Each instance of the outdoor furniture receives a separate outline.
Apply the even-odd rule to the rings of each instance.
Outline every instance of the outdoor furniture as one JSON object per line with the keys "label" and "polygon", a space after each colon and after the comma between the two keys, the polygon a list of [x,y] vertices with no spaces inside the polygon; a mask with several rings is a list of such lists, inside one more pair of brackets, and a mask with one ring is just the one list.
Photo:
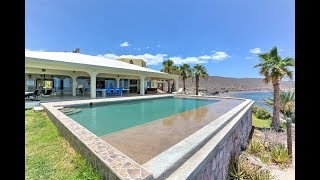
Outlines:
{"label": "outdoor furniture", "polygon": [[119,88],[119,90],[118,94],[122,96],[123,92],[123,88]]}
{"label": "outdoor furniture", "polygon": [[25,92],[25,98],[26,100],[30,100],[30,97],[33,97],[33,94],[36,92]]}
{"label": "outdoor furniture", "polygon": [[172,92],[172,94],[182,94],[183,88],[178,88],[180,89],[176,92]]}
{"label": "outdoor furniture", "polygon": [[97,93],[101,94],[102,97],[106,97],[106,90],[104,89],[96,89],[96,93],[99,94]]}
{"label": "outdoor furniture", "polygon": [[50,89],[46,90],[47,91],[43,94],[43,98],[44,96],[45,98],[50,96],[53,90],[51,89]]}
{"label": "outdoor furniture", "polygon": [[113,88],[113,95],[117,95],[117,88]]}
{"label": "outdoor furniture", "polygon": [[150,94],[156,94],[157,92],[157,88],[147,88],[147,92],[145,93]]}
{"label": "outdoor furniture", "polygon": [[106,91],[107,96],[108,94],[111,95],[111,88],[107,88]]}

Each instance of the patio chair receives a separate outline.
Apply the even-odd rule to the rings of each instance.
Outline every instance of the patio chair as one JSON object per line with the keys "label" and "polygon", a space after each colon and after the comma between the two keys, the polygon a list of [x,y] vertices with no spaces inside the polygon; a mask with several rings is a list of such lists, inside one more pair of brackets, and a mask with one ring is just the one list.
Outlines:
{"label": "patio chair", "polygon": [[172,94],[182,94],[183,88],[178,88],[180,89],[176,92],[172,92]]}
{"label": "patio chair", "polygon": [[160,94],[164,94],[167,93],[159,89],[157,89],[157,93]]}
{"label": "patio chair", "polygon": [[33,95],[34,99],[33,97],[33,101],[41,101],[37,98],[41,95],[42,89],[42,87],[38,88],[40,89],[35,90],[34,94]]}
{"label": "patio chair", "polygon": [[123,88],[119,88],[119,90],[118,94],[122,96],[123,92]]}
{"label": "patio chair", "polygon": [[106,95],[110,94],[111,96],[111,88],[107,88],[106,91]]}
{"label": "patio chair", "polygon": [[45,98],[50,96],[53,90],[52,89],[48,89],[43,95],[44,98],[45,96]]}
{"label": "patio chair", "polygon": [[117,95],[117,88],[113,88],[113,95]]}
{"label": "patio chair", "polygon": [[31,96],[32,97],[34,98],[34,94],[37,94],[38,92],[37,88],[34,92],[29,93],[25,94],[25,100],[32,100]]}

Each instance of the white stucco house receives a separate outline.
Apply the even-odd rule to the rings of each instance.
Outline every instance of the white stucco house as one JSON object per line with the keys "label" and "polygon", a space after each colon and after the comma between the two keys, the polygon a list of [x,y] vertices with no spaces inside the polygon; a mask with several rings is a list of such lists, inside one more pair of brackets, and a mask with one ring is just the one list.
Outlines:
{"label": "white stucco house", "polygon": [[66,52],[49,52],[29,51],[25,51],[25,91],[33,91],[41,85],[53,89],[55,93],[62,93],[66,95],[78,96],[77,88],[82,87],[85,93],[92,98],[96,98],[96,92],[97,88],[102,88],[102,89],[115,87],[117,88],[121,87],[129,89],[131,93],[138,93],[143,96],[145,92],[144,90],[148,87],[156,87],[153,82],[161,81],[169,79],[174,81],[174,89],[178,90],[178,80],[179,76],[165,73],[151,69],[113,59],[109,59],[104,57],[88,55],[78,53]]}

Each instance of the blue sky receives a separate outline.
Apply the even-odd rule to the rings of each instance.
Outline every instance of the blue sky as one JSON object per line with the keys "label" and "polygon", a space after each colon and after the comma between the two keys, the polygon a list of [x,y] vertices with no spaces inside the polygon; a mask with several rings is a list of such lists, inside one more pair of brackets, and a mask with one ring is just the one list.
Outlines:
{"label": "blue sky", "polygon": [[146,60],[148,68],[161,69],[161,62],[169,58],[173,59],[176,64],[188,63],[192,66],[196,63],[201,63],[207,68],[209,75],[231,77],[260,77],[256,68],[252,68],[258,61],[256,53],[267,51],[276,45],[282,57],[295,57],[295,43],[294,0],[199,0],[195,1],[187,0],[163,0],[159,1],[141,0],[112,0],[95,0],[91,1],[57,0],[53,1],[45,0],[26,0],[25,26],[25,48],[29,50],[42,51],[70,51],[79,47],[82,54],[98,55],[112,58],[116,58],[121,56],[140,57]]}

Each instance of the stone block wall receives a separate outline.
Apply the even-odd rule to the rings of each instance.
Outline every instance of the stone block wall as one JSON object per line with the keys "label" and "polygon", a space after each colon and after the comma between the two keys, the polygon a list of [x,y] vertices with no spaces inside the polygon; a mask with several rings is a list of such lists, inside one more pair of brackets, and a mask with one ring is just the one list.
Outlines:
{"label": "stone block wall", "polygon": [[204,167],[196,176],[196,180],[223,180],[227,179],[228,175],[228,170],[232,154],[238,157],[240,153],[242,148],[246,143],[249,139],[250,134],[252,127],[252,112],[250,107],[242,117],[230,130],[219,143],[214,154],[210,155],[210,159]]}

